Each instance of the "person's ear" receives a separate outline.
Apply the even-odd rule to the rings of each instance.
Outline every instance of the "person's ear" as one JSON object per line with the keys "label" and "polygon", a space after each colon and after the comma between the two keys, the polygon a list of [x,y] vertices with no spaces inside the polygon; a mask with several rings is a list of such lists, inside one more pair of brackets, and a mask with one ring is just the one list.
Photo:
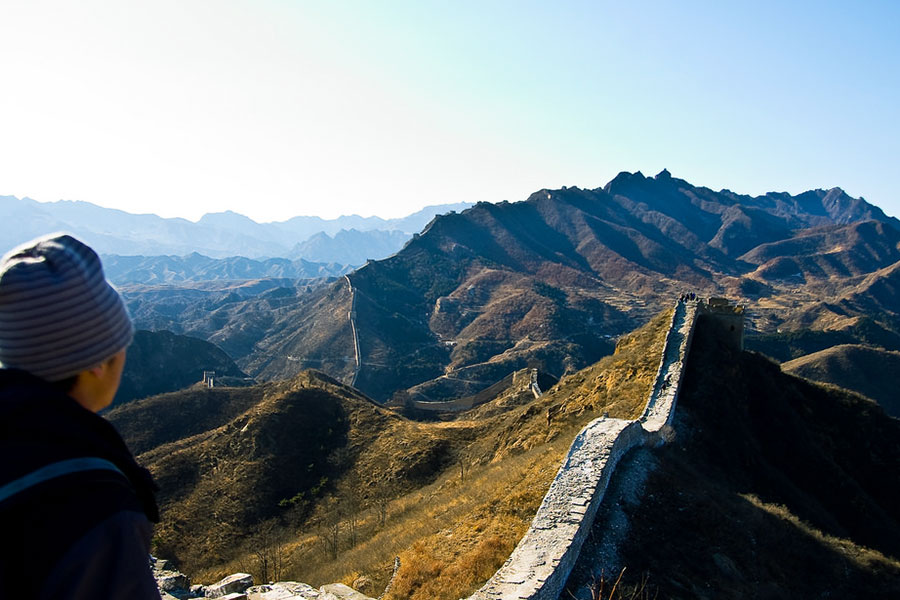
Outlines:
{"label": "person's ear", "polygon": [[88,369],[87,370],[97,377],[102,377],[107,369],[111,368],[111,366],[115,359],[115,355],[97,365]]}

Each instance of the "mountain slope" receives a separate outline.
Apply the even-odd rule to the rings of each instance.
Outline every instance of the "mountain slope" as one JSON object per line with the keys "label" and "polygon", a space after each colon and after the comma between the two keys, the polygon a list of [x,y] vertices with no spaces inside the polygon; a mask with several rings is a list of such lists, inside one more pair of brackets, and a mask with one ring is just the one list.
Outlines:
{"label": "mountain slope", "polygon": [[[663,171],[653,178],[623,172],[602,189],[541,190],[522,203],[479,204],[464,212],[440,216],[393,257],[369,263],[348,276],[352,290],[341,310],[355,312],[361,362],[355,385],[381,402],[402,391],[426,402],[473,394],[519,369],[532,366],[559,378],[591,363],[610,350],[609,339],[634,327],[687,289],[706,295],[737,293],[767,298],[763,326],[810,326],[795,316],[825,298],[838,300],[899,261],[900,223],[863,201],[850,198],[839,189],[751,197],[694,186]],[[305,367],[315,367],[319,356],[347,356],[345,351],[282,336],[265,350],[299,359],[293,364],[253,361],[252,373],[265,378],[286,377]],[[767,273],[778,260],[793,260],[791,268],[806,269],[810,278],[776,278]],[[842,319],[858,317],[874,308],[861,300],[843,309]],[[900,315],[900,304],[889,298],[877,309]],[[306,309],[295,312],[297,321],[316,320]],[[871,285],[860,296],[870,299],[875,290]]]}
{"label": "mountain slope", "polygon": [[293,247],[289,256],[298,256],[310,261],[327,261],[347,265],[359,266],[365,264],[367,260],[384,258],[400,250],[406,241],[410,238],[410,234],[395,230],[391,231],[380,230],[364,231],[342,229],[332,236],[321,231]]}
{"label": "mountain slope", "polygon": [[799,276],[805,278],[849,277],[871,272],[875,269],[885,267],[900,261],[900,231],[885,223],[874,221],[864,221],[848,225],[824,227],[807,230],[794,237],[760,245],[740,257],[744,261],[760,265],[756,272],[763,279]]}
{"label": "mountain slope", "polygon": [[168,331],[152,331],[137,330],[127,352],[127,358],[119,389],[116,395],[115,404],[123,404],[137,398],[178,390],[201,381],[204,371],[215,371],[217,378],[245,378],[246,374],[241,371],[226,353],[212,344],[203,340],[175,334]]}
{"label": "mountain slope", "polygon": [[900,389],[900,352],[884,350],[866,346],[848,344],[836,346],[783,363],[782,370],[786,372],[819,382],[829,383],[858,392],[878,402],[888,415],[900,418],[900,401],[895,390]]}
{"label": "mountain slope", "polygon": [[[778,365],[756,354],[736,353],[719,343],[713,328],[698,323],[675,424],[676,440],[654,453],[657,466],[649,475],[640,500],[623,500],[631,527],[620,553],[627,586],[639,584],[642,574],[649,576],[650,593],[669,598],[816,597],[828,595],[851,597],[895,597],[900,587],[900,421],[887,417],[875,403],[834,388],[823,388],[780,372]],[[590,566],[590,553],[581,562],[581,582],[589,578],[584,570]],[[579,584],[572,578],[570,589]]]}
{"label": "mountain slope", "polygon": [[[605,411],[619,418],[633,418],[642,412],[657,366],[671,312],[667,311],[619,342],[615,354],[559,383],[536,399],[527,385],[513,385],[472,412],[459,413],[452,422],[416,423],[376,405],[362,395],[320,373],[308,371],[291,380],[242,388],[190,389],[139,400],[112,410],[108,416],[159,482],[163,521],[157,532],[155,553],[178,561],[182,569],[204,582],[239,568],[255,568],[260,531],[270,531],[281,546],[289,577],[318,584],[344,579],[352,573],[363,573],[384,588],[395,555],[404,553],[398,589],[416,587],[421,551],[442,575],[432,574],[430,586],[410,595],[417,598],[455,598],[467,588],[473,591],[500,565],[532,517],[572,438],[584,424]],[[333,558],[321,538],[339,515],[339,554]],[[355,519],[355,535],[349,530],[351,514]],[[456,523],[449,537],[444,529],[451,523]]]}
{"label": "mountain slope", "polygon": [[[369,399],[323,375],[307,372],[289,381],[250,388],[188,391],[160,396],[126,405],[108,416],[140,452],[139,461],[150,466],[162,490],[158,498],[166,518],[156,531],[159,552],[192,566],[222,564],[230,547],[244,539],[255,523],[284,514],[284,500],[306,497],[310,501],[331,490],[331,481],[355,463],[371,482],[389,474],[402,482],[428,478],[437,466],[448,459],[444,451],[447,441],[440,431],[419,433],[419,426],[375,406]],[[388,456],[389,446],[395,458],[383,463],[373,457]],[[202,544],[194,543],[200,536],[207,541]],[[149,415],[165,415],[160,419],[150,419]]]}

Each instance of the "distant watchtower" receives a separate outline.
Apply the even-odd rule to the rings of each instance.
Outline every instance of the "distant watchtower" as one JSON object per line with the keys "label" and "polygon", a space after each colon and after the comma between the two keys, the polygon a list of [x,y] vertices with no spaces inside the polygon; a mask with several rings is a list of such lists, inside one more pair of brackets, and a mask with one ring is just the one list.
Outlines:
{"label": "distant watchtower", "polygon": [[215,371],[203,371],[202,383],[206,385],[207,388],[214,388]]}
{"label": "distant watchtower", "polygon": [[725,298],[717,297],[710,297],[705,307],[700,306],[702,311],[706,314],[722,324],[728,340],[733,347],[738,350],[743,350],[744,318],[744,306],[736,304]]}

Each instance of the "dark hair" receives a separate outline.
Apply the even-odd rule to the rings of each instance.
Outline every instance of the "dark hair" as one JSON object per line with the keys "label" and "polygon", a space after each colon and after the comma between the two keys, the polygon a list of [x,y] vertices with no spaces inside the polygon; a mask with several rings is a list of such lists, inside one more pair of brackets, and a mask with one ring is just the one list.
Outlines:
{"label": "dark hair", "polygon": [[78,379],[78,375],[77,374],[61,380],[53,382],[50,382],[52,386],[67,394],[73,389]]}

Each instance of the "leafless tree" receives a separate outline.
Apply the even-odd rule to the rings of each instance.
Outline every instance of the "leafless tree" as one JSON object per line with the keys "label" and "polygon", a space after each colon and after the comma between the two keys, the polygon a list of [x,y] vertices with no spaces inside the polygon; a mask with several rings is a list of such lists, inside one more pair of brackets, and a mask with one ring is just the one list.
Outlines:
{"label": "leafless tree", "polygon": [[286,557],[286,550],[285,545],[282,541],[277,525],[274,521],[267,521],[261,525],[252,539],[253,554],[256,559],[256,569],[260,576],[260,580],[264,582],[280,580],[285,567]]}
{"label": "leafless tree", "polygon": [[381,527],[385,526],[389,504],[393,501],[397,494],[398,487],[395,481],[392,477],[387,477],[382,479],[376,484],[372,498],[372,503],[378,515],[379,523]]}
{"label": "leafless tree", "polygon": [[332,501],[326,509],[318,527],[317,537],[333,560],[337,559],[339,553],[340,543],[340,537],[342,517],[341,508],[338,502]]}

